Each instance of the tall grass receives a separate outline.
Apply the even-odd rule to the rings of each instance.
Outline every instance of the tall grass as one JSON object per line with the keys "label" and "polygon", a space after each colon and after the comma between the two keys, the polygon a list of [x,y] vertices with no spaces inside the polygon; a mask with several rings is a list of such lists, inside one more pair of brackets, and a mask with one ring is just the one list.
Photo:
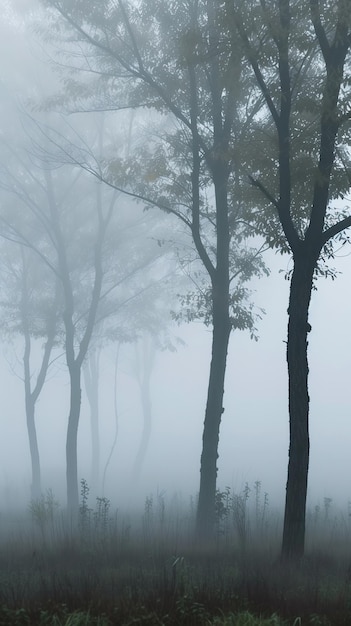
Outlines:
{"label": "tall grass", "polygon": [[272,509],[259,481],[236,492],[227,487],[216,495],[216,526],[213,541],[205,546],[197,541],[194,530],[196,504],[193,499],[184,503],[179,495],[170,498],[163,491],[148,495],[139,513],[114,511],[108,498],[98,498],[91,503],[88,484],[82,480],[78,526],[71,523],[51,491],[29,505],[28,510],[15,520],[3,514],[0,536],[0,624],[49,624],[77,626],[81,624],[148,624],[153,625],[205,624],[253,626],[307,625],[322,626],[351,624],[351,530],[350,505],[342,512],[334,511],[332,500],[327,498],[308,513],[306,556],[299,565],[282,565],[279,558],[282,519]]}

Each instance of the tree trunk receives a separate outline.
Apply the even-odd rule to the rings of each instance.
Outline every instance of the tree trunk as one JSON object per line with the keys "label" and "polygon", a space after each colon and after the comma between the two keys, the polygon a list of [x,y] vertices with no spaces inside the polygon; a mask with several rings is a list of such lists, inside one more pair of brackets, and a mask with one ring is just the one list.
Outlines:
{"label": "tree trunk", "polygon": [[31,463],[32,478],[31,487],[31,498],[36,499],[40,498],[41,492],[41,474],[39,453],[35,421],[35,404],[30,397],[26,396],[25,403],[26,413],[27,431],[29,440]]}
{"label": "tree trunk", "polygon": [[91,439],[91,489],[94,495],[98,495],[98,491],[100,486],[100,444],[99,419],[99,364],[101,348],[97,348],[89,352],[87,360],[83,369],[85,384],[85,388],[90,407]]}
{"label": "tree trunk", "polygon": [[282,557],[288,559],[300,559],[304,554],[306,502],[309,460],[309,413],[307,336],[311,328],[308,322],[308,315],[311,296],[314,264],[303,256],[295,261],[290,290],[287,353],[287,357],[289,381],[289,407],[290,441],[288,470],[282,550]]}
{"label": "tree trunk", "polygon": [[216,294],[214,298],[213,313],[212,352],[203,435],[203,440],[200,470],[200,486],[197,513],[197,534],[203,539],[210,540],[213,534],[215,518],[215,505],[219,435],[220,426],[223,408],[224,385],[228,347],[231,327],[229,318],[227,294]]}
{"label": "tree trunk", "polygon": [[114,375],[114,406],[115,428],[115,433],[107,460],[105,466],[102,477],[102,494],[106,493],[105,492],[105,483],[107,470],[113,455],[117,441],[119,428],[118,400],[117,382],[120,350],[121,344],[118,342],[115,360]]}
{"label": "tree trunk", "polygon": [[66,445],[66,469],[67,491],[67,506],[68,512],[74,521],[78,513],[79,505],[78,474],[77,453],[77,441],[81,402],[81,370],[78,364],[70,365],[69,371],[70,379],[70,410],[68,422]]}
{"label": "tree trunk", "polygon": [[142,468],[145,458],[150,439],[152,427],[152,413],[150,387],[150,382],[154,364],[156,351],[153,339],[149,336],[144,336],[141,343],[139,352],[136,344],[136,375],[140,391],[143,421],[142,434],[133,469],[133,479],[139,481]]}
{"label": "tree trunk", "polygon": [[145,458],[151,435],[152,421],[151,401],[150,390],[150,385],[151,367],[149,371],[143,372],[142,376],[143,376],[140,386],[141,399],[143,418],[143,426],[141,439],[134,465],[133,472],[133,479],[139,481],[142,468]]}

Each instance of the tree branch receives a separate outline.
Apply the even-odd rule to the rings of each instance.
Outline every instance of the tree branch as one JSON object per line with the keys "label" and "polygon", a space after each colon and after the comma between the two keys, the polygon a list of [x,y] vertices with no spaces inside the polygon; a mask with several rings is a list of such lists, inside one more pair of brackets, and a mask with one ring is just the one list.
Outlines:
{"label": "tree branch", "polygon": [[253,178],[253,176],[249,175],[249,179],[252,186],[258,188],[267,199],[274,205],[278,212],[279,212],[279,203],[274,197],[259,180]]}
{"label": "tree branch", "polygon": [[322,244],[321,248],[332,238],[344,230],[350,227],[351,227],[351,216],[349,216],[336,224],[332,226],[325,231],[323,231],[321,241],[322,239]]}
{"label": "tree branch", "polygon": [[262,93],[264,97],[269,110],[276,125],[277,128],[279,124],[279,114],[271,97],[270,92],[257,61],[257,55],[251,45],[243,25],[241,17],[234,9],[234,19],[237,30],[244,44],[246,51],[246,55],[251,65]]}
{"label": "tree branch", "polygon": [[[137,42],[133,32],[132,34],[128,27],[127,16],[123,15],[128,33],[133,36],[133,45],[134,51],[138,65],[138,68],[134,67],[113,49],[107,45],[95,39],[74,20],[62,7],[55,3],[54,5],[57,10],[70,25],[75,30],[93,47],[97,48],[109,56],[115,59],[121,67],[128,72],[130,76],[142,80],[146,84],[153,89],[177,119],[184,124],[187,128],[191,129],[191,123],[174,102],[170,98],[165,88],[154,80],[152,76],[143,64],[139,49],[137,47]],[[202,150],[207,153],[207,147],[200,137]]]}
{"label": "tree branch", "polygon": [[319,0],[310,0],[310,6],[311,18],[316,35],[325,61],[326,63],[329,58],[330,54],[330,45],[327,38],[325,30],[321,22],[320,11]]}

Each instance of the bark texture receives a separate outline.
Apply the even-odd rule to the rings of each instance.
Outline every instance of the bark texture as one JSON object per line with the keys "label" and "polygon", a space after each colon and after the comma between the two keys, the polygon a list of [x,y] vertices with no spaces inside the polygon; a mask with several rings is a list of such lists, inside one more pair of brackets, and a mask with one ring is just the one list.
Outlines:
{"label": "bark texture", "polygon": [[211,539],[213,534],[215,518],[215,502],[217,478],[217,466],[220,424],[224,410],[223,405],[224,387],[228,347],[231,327],[229,321],[228,309],[223,308],[218,301],[213,316],[212,353],[203,433],[202,444],[202,450],[200,468],[200,485],[197,515],[197,532],[202,539]]}
{"label": "bark texture", "polygon": [[69,365],[70,387],[70,408],[68,422],[66,442],[66,471],[67,493],[67,508],[73,519],[75,519],[78,513],[79,503],[78,480],[78,470],[77,447],[78,431],[81,403],[81,371],[80,366],[76,364]]}
{"label": "bark texture", "polygon": [[303,257],[295,260],[290,291],[287,351],[287,358],[289,382],[289,420],[290,440],[288,470],[282,550],[282,556],[289,559],[302,557],[304,552],[306,504],[309,461],[309,425],[308,358],[307,352],[308,344],[307,338],[311,328],[308,319],[308,313],[311,296],[314,265]]}

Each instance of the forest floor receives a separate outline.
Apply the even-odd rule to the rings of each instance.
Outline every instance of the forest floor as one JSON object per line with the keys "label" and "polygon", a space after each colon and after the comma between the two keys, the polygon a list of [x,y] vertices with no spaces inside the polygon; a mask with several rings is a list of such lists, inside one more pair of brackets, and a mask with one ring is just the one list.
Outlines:
{"label": "forest floor", "polygon": [[87,626],[137,625],[162,626],[194,625],[239,626],[351,626],[351,519],[349,514],[334,514],[329,500],[309,514],[306,555],[299,565],[282,565],[279,558],[281,523],[279,516],[270,511],[267,497],[261,498],[260,482],[251,490],[247,487],[239,494],[232,494],[228,488],[217,496],[216,538],[211,546],[200,547],[193,533],[194,505],[184,507],[176,496],[168,503],[163,493],[146,498],[144,509],[138,516],[111,512],[110,502],[105,498],[96,498],[96,507],[90,508],[88,501],[88,485],[82,480],[82,497],[77,528],[71,527],[50,490],[40,500],[32,501],[26,514],[2,513],[0,541],[0,626],[22,625]]}

